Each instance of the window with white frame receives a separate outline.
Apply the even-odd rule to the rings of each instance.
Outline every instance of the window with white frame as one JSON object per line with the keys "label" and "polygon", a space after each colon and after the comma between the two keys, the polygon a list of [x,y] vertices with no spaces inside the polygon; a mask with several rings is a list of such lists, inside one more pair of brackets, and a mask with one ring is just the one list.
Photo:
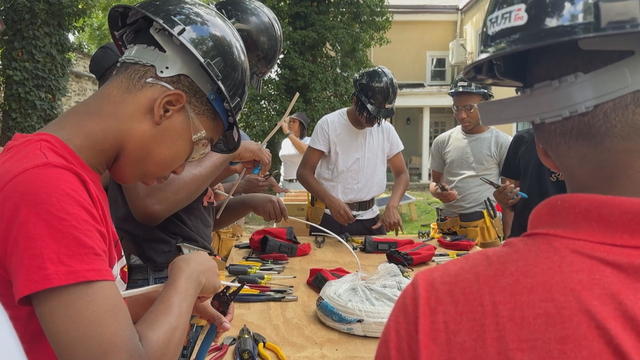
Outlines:
{"label": "window with white frame", "polygon": [[451,70],[450,65],[448,59],[448,52],[444,51],[431,51],[427,53],[427,85],[448,85],[450,82],[450,74]]}

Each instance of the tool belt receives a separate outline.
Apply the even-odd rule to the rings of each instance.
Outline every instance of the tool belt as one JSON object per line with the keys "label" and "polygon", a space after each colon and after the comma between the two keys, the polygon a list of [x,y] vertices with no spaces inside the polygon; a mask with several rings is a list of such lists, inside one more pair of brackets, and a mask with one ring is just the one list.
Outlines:
{"label": "tool belt", "polygon": [[453,217],[449,217],[444,221],[437,222],[438,230],[445,235],[461,235],[467,238],[474,240],[479,247],[484,248],[499,246],[503,236],[501,220],[486,210],[462,214]]}
{"label": "tool belt", "polygon": [[350,203],[346,203],[347,206],[353,211],[366,211],[372,208],[375,204],[375,200],[376,199],[372,198],[371,199],[363,201]]}
{"label": "tool belt", "polygon": [[314,196],[309,194],[306,211],[306,220],[315,224],[320,224],[323,216],[326,205],[321,201]]}

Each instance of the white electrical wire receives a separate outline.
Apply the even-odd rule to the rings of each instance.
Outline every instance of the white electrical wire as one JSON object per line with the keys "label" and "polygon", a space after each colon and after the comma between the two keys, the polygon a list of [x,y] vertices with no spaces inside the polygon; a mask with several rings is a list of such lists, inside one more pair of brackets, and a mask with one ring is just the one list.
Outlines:
{"label": "white electrical wire", "polygon": [[288,217],[288,219],[293,220],[313,226],[318,228],[326,232],[334,237],[347,247],[348,249],[352,254],[356,260],[356,261],[358,268],[358,272],[362,273],[362,270],[360,261],[358,257],[349,244],[343,239],[334,233],[316,224],[298,218],[292,217]]}

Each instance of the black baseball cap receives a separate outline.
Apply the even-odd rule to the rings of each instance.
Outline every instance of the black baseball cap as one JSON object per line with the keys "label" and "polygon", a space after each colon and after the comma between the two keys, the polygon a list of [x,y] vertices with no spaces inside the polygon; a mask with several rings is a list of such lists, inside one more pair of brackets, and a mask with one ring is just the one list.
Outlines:
{"label": "black baseball cap", "polygon": [[110,77],[114,69],[118,62],[120,55],[114,43],[110,42],[101,46],[91,57],[89,65],[89,70],[96,78],[100,87],[103,86]]}

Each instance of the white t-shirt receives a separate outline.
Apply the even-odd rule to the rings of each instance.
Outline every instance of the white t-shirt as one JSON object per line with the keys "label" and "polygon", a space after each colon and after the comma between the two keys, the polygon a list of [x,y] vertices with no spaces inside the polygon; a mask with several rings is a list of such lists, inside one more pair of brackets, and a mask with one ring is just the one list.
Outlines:
{"label": "white t-shirt", "polygon": [[[384,192],[386,187],[386,178],[387,160],[402,151],[404,147],[394,127],[388,121],[383,121],[381,125],[360,130],[355,128],[349,121],[347,115],[347,107],[321,117],[315,128],[309,146],[324,152],[325,156],[319,162],[315,175],[319,182],[336,197],[346,203],[364,201],[374,198]],[[366,212],[353,212],[357,219],[369,219],[375,217],[379,212],[376,206]]]}
{"label": "white t-shirt", "polygon": [[[280,150],[279,155],[282,163],[281,168],[281,174],[284,179],[296,179],[296,173],[299,165],[302,159],[303,154],[298,151],[288,137],[282,141]],[[311,139],[308,136],[301,140],[304,143],[308,145]]]}
{"label": "white t-shirt", "polygon": [[443,216],[455,216],[459,214],[483,210],[484,206],[483,201],[488,197],[493,199],[494,188],[481,181],[479,177],[485,177],[499,184],[499,176],[511,140],[510,136],[492,127],[480,134],[467,134],[458,126],[438,136],[433,142],[431,152],[431,170],[443,173],[443,178],[442,182],[458,192],[458,197],[455,201],[443,204]]}

